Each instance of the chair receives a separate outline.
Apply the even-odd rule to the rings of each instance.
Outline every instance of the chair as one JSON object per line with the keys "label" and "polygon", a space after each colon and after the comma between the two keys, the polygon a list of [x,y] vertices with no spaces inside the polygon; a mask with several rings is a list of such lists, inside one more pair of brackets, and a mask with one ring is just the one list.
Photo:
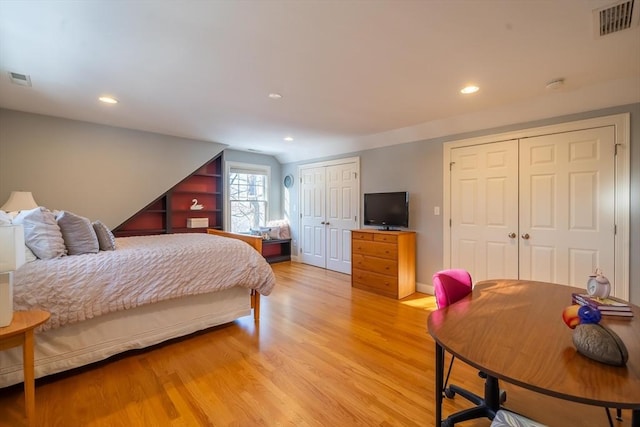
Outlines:
{"label": "chair", "polygon": [[[472,292],[472,280],[470,275],[466,270],[460,269],[451,269],[438,272],[433,275],[433,282],[436,299],[438,309],[446,307],[460,300]],[[447,386],[455,356],[452,356],[443,387],[443,391],[448,398],[454,397],[448,395]]]}
{"label": "chair", "polygon": [[497,412],[495,417],[492,422],[490,427],[547,427],[544,425],[536,422],[528,418],[516,413],[502,409]]}
{"label": "chair", "polygon": [[[466,270],[460,269],[447,269],[433,274],[433,282],[436,299],[436,303],[439,309],[446,307],[460,300],[472,292],[472,280],[470,274]],[[443,386],[442,391],[447,398],[453,398],[457,393],[477,406],[451,416],[443,421],[442,426],[452,425],[456,423],[476,418],[483,417],[493,418],[494,414],[494,410],[489,407],[483,398],[465,389],[455,385],[447,385],[455,357],[452,355],[451,361],[447,372]],[[506,393],[501,391],[499,397],[499,403],[506,401]],[[483,378],[487,379],[487,375],[481,372],[478,374]],[[497,381],[494,378],[490,381]],[[489,387],[485,384],[485,388]]]}

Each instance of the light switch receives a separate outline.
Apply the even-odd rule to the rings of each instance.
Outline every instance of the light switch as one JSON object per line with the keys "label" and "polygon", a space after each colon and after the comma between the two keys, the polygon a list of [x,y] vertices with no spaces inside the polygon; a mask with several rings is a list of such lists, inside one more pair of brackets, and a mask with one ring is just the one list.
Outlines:
{"label": "light switch", "polygon": [[440,208],[441,207],[438,206],[434,207],[434,215],[440,215]]}

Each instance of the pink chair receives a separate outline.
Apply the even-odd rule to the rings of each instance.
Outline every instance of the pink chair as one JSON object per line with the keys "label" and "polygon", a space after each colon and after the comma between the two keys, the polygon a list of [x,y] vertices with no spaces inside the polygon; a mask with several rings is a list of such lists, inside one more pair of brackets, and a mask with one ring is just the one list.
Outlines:
{"label": "pink chair", "polygon": [[[466,270],[460,269],[449,269],[438,272],[433,275],[433,282],[437,305],[439,309],[444,308],[461,300],[472,292],[472,280],[470,274]],[[481,417],[487,417],[491,419],[495,416],[495,411],[488,406],[483,398],[467,390],[455,385],[451,385],[447,386],[453,362],[456,357],[452,356],[443,386],[442,391],[447,398],[452,398],[457,394],[477,405],[473,408],[471,408],[450,416],[441,423],[443,427],[453,426],[455,423]],[[506,400],[506,393],[501,391],[499,397],[499,402],[502,403]],[[486,374],[480,372],[479,375],[483,378],[487,378]]]}
{"label": "pink chair", "polygon": [[[463,269],[450,269],[440,271],[434,274],[432,279],[435,293],[437,306],[439,309],[444,308],[460,300],[472,292],[472,280],[469,272]],[[454,392],[447,388],[449,378],[455,357],[452,356],[443,387],[443,391],[448,398],[453,397]]]}

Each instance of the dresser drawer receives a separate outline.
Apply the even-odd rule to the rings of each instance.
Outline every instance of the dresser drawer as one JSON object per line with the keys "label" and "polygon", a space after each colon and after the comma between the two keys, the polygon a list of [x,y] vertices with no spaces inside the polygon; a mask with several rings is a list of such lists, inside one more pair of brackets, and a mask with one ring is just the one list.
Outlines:
{"label": "dresser drawer", "polygon": [[352,239],[355,240],[364,240],[371,241],[374,239],[374,235],[370,233],[354,231],[352,231]]}
{"label": "dresser drawer", "polygon": [[375,234],[373,240],[375,241],[382,242],[386,242],[396,244],[398,241],[398,236],[394,234],[390,234],[378,233],[379,234]]}
{"label": "dresser drawer", "polygon": [[352,267],[386,275],[397,276],[398,272],[398,262],[394,259],[389,259],[367,256],[360,254],[353,254]]}
{"label": "dresser drawer", "polygon": [[368,271],[361,270],[354,268],[352,271],[352,283],[354,287],[384,294],[390,296],[397,297],[398,291],[398,281],[397,277],[383,275]]}
{"label": "dresser drawer", "polygon": [[352,252],[354,255],[359,254],[372,256],[382,258],[396,260],[398,255],[398,247],[396,244],[373,241],[353,240],[352,245]]}

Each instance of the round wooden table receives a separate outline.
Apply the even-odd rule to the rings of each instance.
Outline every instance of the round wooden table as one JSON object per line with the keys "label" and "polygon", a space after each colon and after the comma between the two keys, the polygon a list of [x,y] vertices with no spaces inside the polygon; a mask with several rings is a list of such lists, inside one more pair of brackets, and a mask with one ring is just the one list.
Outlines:
{"label": "round wooden table", "polygon": [[25,400],[25,408],[28,424],[33,426],[35,422],[35,385],[34,362],[34,329],[39,325],[47,321],[51,315],[48,312],[36,310],[14,312],[12,323],[5,327],[0,327],[0,351],[22,345],[23,347],[23,364],[24,378]]}
{"label": "round wooden table", "polygon": [[[495,378],[538,392],[559,398],[591,405],[633,410],[633,426],[640,426],[640,308],[632,305],[634,317],[630,319],[604,316],[601,322],[619,335],[629,351],[629,359],[625,367],[610,366],[585,357],[577,352],[572,341],[572,331],[562,320],[562,310],[571,304],[571,292],[585,293],[584,289],[543,282],[508,280],[478,282],[471,294],[457,303],[431,313],[428,323],[429,331],[436,342],[436,355],[444,349],[474,367]],[[437,415],[440,419],[441,385],[436,387]],[[442,384],[441,366],[436,366]]]}

